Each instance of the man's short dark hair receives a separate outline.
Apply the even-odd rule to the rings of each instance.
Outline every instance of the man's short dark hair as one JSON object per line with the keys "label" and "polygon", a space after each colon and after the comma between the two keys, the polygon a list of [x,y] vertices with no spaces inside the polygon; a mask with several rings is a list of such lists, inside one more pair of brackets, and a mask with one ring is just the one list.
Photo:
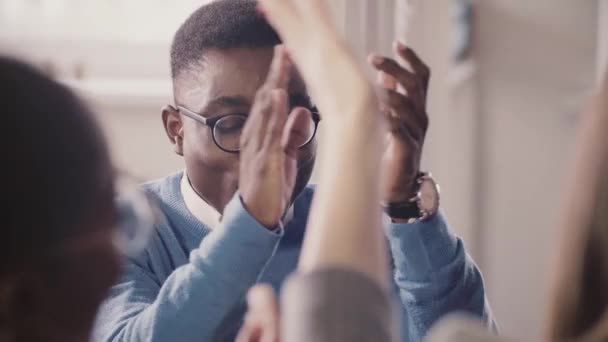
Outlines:
{"label": "man's short dark hair", "polygon": [[171,49],[171,69],[173,80],[183,71],[200,62],[205,52],[209,49],[218,49],[271,47],[281,42],[279,36],[262,15],[256,10],[257,2],[250,0],[217,0],[198,9],[181,25],[174,37]]}

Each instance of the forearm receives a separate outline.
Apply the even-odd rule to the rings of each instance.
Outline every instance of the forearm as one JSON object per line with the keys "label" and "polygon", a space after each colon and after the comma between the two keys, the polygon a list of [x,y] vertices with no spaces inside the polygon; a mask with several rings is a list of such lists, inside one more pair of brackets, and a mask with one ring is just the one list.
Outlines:
{"label": "forearm", "polygon": [[483,319],[488,325],[493,326],[493,320],[485,295],[483,280],[480,271],[465,251],[461,240],[452,233],[442,214],[439,213],[428,221],[411,224],[390,224],[386,226],[389,242],[395,265],[395,280],[409,323],[409,338],[414,341],[421,340],[431,326],[441,317],[451,312],[463,311]]}
{"label": "forearm", "polygon": [[[378,181],[380,174],[381,138],[381,121],[375,114],[376,110],[370,101],[367,105],[354,112],[336,116],[328,125],[331,132],[326,143],[325,157],[320,166],[319,186],[316,192],[301,258],[300,269],[304,271],[322,267],[337,266],[360,271],[382,284],[386,284],[387,274],[387,265],[384,241],[381,228],[380,197]],[[365,251],[365,256],[360,255]]]}
{"label": "forearm", "polygon": [[144,283],[139,275],[143,270],[136,270],[128,274],[134,279],[121,283],[113,289],[109,305],[119,306],[120,321],[115,318],[110,307],[101,319],[113,323],[104,325],[107,327],[103,340],[121,341],[132,341],[136,340],[155,341],[177,340],[186,341],[216,340],[225,334],[234,332],[238,327],[226,324],[234,324],[240,321],[233,316],[243,314],[243,298],[248,289],[255,284],[267,263],[271,258],[278,243],[280,236],[260,226],[244,209],[238,198],[234,198],[227,207],[222,225],[207,235],[199,247],[191,253],[189,263],[176,269],[156,291],[146,290],[155,284],[151,281]]}
{"label": "forearm", "polygon": [[[306,84],[307,89],[323,114],[327,134],[325,142],[325,153],[319,169],[319,186],[314,199],[300,261],[299,270],[304,272],[333,266],[355,269],[382,283],[386,283],[386,256],[382,251],[379,204],[379,176],[381,120],[374,91],[360,64],[332,22],[327,7],[321,1],[303,1],[296,5],[288,1],[267,1],[260,1],[265,16],[277,30]],[[361,257],[361,250],[368,252],[365,258]]]}

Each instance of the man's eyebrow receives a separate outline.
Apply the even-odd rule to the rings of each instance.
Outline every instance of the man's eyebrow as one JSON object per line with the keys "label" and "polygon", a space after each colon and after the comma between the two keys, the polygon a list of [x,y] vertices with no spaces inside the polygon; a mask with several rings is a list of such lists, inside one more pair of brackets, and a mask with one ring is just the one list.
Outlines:
{"label": "man's eyebrow", "polygon": [[249,100],[243,96],[220,96],[213,99],[208,103],[207,107],[218,106],[223,106],[238,107],[249,106],[250,104]]}
{"label": "man's eyebrow", "polygon": [[[205,113],[219,107],[247,107],[252,106],[248,98],[238,95],[236,96],[220,96],[210,100],[203,110],[200,112]],[[302,106],[308,108],[314,105],[308,95],[302,94],[294,94],[289,97],[289,101],[291,106]]]}
{"label": "man's eyebrow", "polygon": [[217,111],[225,107],[240,108],[249,107],[250,103],[248,99],[243,96],[238,95],[234,96],[219,96],[210,100],[197,114],[207,117],[212,117],[218,114]]}

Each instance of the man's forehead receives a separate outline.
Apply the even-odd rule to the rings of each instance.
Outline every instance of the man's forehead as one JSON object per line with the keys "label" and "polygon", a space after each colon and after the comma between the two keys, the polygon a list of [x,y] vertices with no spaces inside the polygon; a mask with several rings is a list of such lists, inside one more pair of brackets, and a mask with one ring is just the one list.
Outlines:
{"label": "man's forehead", "polygon": [[[241,97],[253,101],[256,92],[263,84],[266,78],[272,61],[273,47],[252,49],[244,48],[225,50],[212,50],[207,52],[203,58],[200,65],[185,73],[180,78],[176,85],[176,101],[182,105],[191,106],[193,110],[203,109],[209,101],[215,98],[226,97]],[[294,68],[291,73],[289,89],[290,94],[306,95],[306,89],[301,77]]]}

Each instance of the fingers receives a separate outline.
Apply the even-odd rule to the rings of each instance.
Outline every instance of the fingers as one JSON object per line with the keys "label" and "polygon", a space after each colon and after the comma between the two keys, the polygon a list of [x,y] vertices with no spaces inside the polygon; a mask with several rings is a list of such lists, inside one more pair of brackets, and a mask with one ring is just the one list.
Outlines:
{"label": "fingers", "polygon": [[422,82],[425,89],[428,87],[430,76],[430,69],[419,57],[414,50],[407,46],[401,42],[397,41],[394,45],[395,53],[409,63],[414,73],[419,76]]}
{"label": "fingers", "polygon": [[288,58],[283,46],[276,46],[275,52],[266,81],[262,87],[257,92],[252,109],[241,136],[241,150],[244,151],[251,149],[258,151],[264,147],[275,146],[280,146],[280,139],[282,130],[284,125],[288,107],[286,91],[290,77],[291,63]]}
{"label": "fingers", "polygon": [[250,290],[247,295],[248,311],[243,325],[237,337],[236,342],[279,342],[279,313],[277,301],[272,288],[267,285],[258,285]]}
{"label": "fingers", "polygon": [[261,337],[262,339],[262,331],[260,326],[253,321],[246,319],[238,334],[237,339],[236,337],[235,342],[262,342]]}
{"label": "fingers", "polygon": [[277,45],[274,49],[274,53],[273,58],[266,81],[263,88],[272,89],[280,88],[283,89],[287,89],[289,81],[291,67],[292,65],[287,53],[285,47],[281,45]]}
{"label": "fingers", "polygon": [[278,319],[278,306],[273,288],[268,285],[264,284],[262,285],[258,285],[254,287],[248,292],[247,296],[247,300],[248,304],[252,310],[252,312],[257,312],[266,314],[265,316],[273,317],[274,321]]}
{"label": "fingers", "polygon": [[369,56],[368,60],[378,71],[383,71],[396,78],[403,88],[410,94],[421,97],[421,100],[426,101],[426,95],[430,78],[430,69],[411,48],[400,42],[394,42],[394,48],[395,52],[398,57],[411,67],[411,71],[393,59],[373,54]]}
{"label": "fingers", "polygon": [[[428,117],[426,113],[426,96],[430,74],[429,68],[420,59],[413,50],[401,43],[396,42],[394,47],[397,55],[412,68],[409,70],[394,59],[377,55],[370,55],[369,62],[379,71],[378,82],[381,88],[379,95],[382,104],[381,109],[386,114],[392,133],[404,138],[408,137],[420,142],[424,137],[428,128]],[[401,87],[406,93],[400,92]]]}
{"label": "fingers", "polygon": [[404,68],[397,62],[394,59],[377,55],[372,55],[368,58],[369,61],[378,71],[383,72],[397,80],[397,81],[410,95],[414,96],[421,92],[421,85],[416,77],[416,75]]}
{"label": "fingers", "polygon": [[246,122],[241,135],[241,139],[240,143],[241,151],[245,152],[249,150],[255,151],[259,151],[262,147],[264,143],[264,138],[270,117],[271,117],[273,104],[270,92],[266,89],[262,88],[257,93],[249,116]]}
{"label": "fingers", "polygon": [[377,76],[377,82],[382,88],[396,91],[397,89],[397,80],[392,76],[382,71],[378,71]]}
{"label": "fingers", "polygon": [[287,118],[288,110],[288,95],[285,89],[275,89],[271,91],[272,110],[271,108],[272,115],[268,121],[268,126],[266,130],[267,134],[264,143],[264,147],[272,149],[280,149],[283,132]]}

